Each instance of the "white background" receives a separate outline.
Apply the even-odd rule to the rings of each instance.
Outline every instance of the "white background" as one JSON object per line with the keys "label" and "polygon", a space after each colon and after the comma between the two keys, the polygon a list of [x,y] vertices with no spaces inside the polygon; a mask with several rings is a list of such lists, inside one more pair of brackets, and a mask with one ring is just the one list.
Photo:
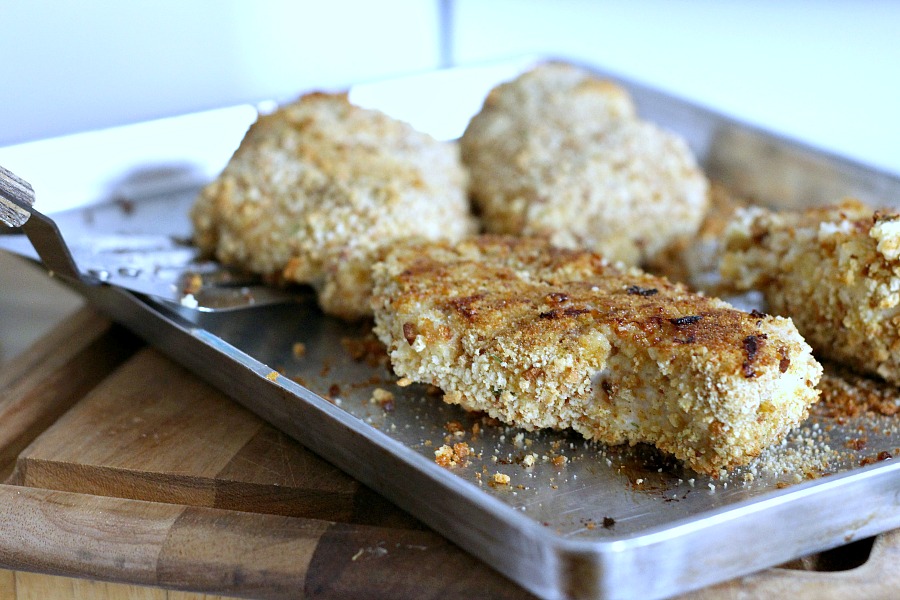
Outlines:
{"label": "white background", "polygon": [[211,0],[103,1],[19,0],[0,3],[3,31],[0,50],[6,72],[0,102],[0,147],[41,138],[269,98],[286,99],[312,87],[339,87],[348,83],[435,68],[446,62],[460,64],[532,51],[583,59],[822,147],[900,173],[900,153],[893,150],[900,135],[900,3],[886,1],[721,1],[451,0],[384,0],[380,2],[256,0]]}

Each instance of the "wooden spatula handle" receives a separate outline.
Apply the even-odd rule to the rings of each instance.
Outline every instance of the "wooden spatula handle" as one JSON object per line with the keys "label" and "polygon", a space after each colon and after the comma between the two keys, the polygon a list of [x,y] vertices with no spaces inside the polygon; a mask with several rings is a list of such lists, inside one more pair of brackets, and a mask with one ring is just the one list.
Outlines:
{"label": "wooden spatula handle", "polygon": [[11,227],[19,227],[29,219],[29,213],[15,204],[12,200],[16,200],[21,203],[29,206],[33,205],[35,196],[32,186],[27,182],[6,169],[0,165],[0,221]]}

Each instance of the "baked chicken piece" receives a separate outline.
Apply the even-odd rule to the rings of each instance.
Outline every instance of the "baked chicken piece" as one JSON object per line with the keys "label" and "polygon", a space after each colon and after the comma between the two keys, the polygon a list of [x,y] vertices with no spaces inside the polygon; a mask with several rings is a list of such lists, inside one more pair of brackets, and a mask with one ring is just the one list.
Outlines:
{"label": "baked chicken piece", "polygon": [[739,289],[760,289],[765,298],[770,312],[791,317],[798,329],[819,356],[845,364],[857,370],[879,376],[896,385],[900,385],[900,213],[893,211],[876,211],[856,200],[849,199],[836,206],[814,208],[801,212],[774,212],[757,206],[739,211],[724,233],[724,250],[720,270],[724,280]]}
{"label": "baked chicken piece", "polygon": [[369,315],[370,265],[379,248],[410,236],[455,240],[473,232],[477,223],[470,214],[466,190],[466,176],[455,145],[438,141],[382,113],[353,106],[343,94],[312,93],[257,120],[220,176],[202,191],[192,211],[196,244],[226,265],[238,266],[276,281],[308,283],[317,289],[319,303],[325,312],[350,319]]}
{"label": "baked chicken piece", "polygon": [[545,237],[557,246],[590,249],[628,264],[640,264],[670,244],[674,239],[695,234],[706,212],[708,183],[686,143],[676,135],[638,118],[628,91],[613,82],[599,79],[586,70],[564,63],[546,63],[490,91],[480,112],[473,117],[460,141],[463,161],[471,173],[470,190],[487,232]]}
{"label": "baked chicken piece", "polygon": [[441,387],[445,400],[524,428],[573,428],[588,438],[611,444],[647,442],[675,456],[697,471],[710,474],[745,463],[782,437],[805,417],[818,394],[815,388],[822,370],[789,319],[739,311],[719,300],[690,293],[684,287],[633,269],[616,267],[596,253],[559,249],[541,240],[486,235],[453,245],[439,242],[408,243],[391,250],[373,269],[375,332],[388,348],[396,375]]}

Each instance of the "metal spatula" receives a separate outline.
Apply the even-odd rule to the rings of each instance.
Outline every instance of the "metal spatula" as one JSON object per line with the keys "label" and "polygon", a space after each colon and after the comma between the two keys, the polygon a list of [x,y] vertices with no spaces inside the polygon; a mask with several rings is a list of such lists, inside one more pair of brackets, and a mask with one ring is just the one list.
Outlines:
{"label": "metal spatula", "polygon": [[33,208],[35,194],[31,185],[0,165],[0,222],[25,234],[44,266],[55,276],[86,285],[112,285],[192,309],[206,312],[225,311],[296,300],[298,293],[262,285],[258,278],[227,269],[215,262],[202,259],[197,247],[164,235],[113,235],[93,236],[87,245],[68,245],[52,219]]}

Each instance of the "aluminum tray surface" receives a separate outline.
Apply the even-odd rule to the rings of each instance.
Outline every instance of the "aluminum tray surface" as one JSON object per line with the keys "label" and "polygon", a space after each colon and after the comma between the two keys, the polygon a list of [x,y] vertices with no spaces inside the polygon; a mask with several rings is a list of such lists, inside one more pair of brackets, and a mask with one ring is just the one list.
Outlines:
{"label": "aluminum tray surface", "polygon": [[[900,454],[899,417],[873,414],[850,416],[817,411],[781,446],[768,451],[756,464],[713,479],[695,474],[649,447],[609,448],[568,432],[524,432],[443,403],[436,392],[423,385],[398,386],[382,350],[370,335],[369,323],[347,324],[320,314],[310,294],[301,294],[295,303],[217,314],[205,314],[165,305],[122,291],[101,287],[82,290],[88,298],[285,431],[388,497],[532,591],[544,597],[666,597],[900,526],[900,461],[883,459]],[[774,206],[796,207],[831,201],[850,193],[881,206],[900,196],[897,178],[816,151],[618,78],[634,95],[642,115],[685,136],[711,176],[737,193]],[[356,88],[350,97],[363,104],[380,107],[427,130],[427,119],[442,126],[441,137],[457,136],[489,87],[526,67],[527,60],[487,67],[460,69]],[[190,235],[187,213],[198,190],[190,188],[130,200],[126,211],[121,202],[54,215],[67,239],[104,233]],[[422,95],[452,88],[461,99],[452,115],[406,114],[391,103],[399,94],[409,106],[429,106],[428,102],[410,101],[411,89]],[[469,456],[451,467],[436,464],[435,451],[463,443],[468,446]],[[509,483],[496,483],[496,474],[509,476]]]}

